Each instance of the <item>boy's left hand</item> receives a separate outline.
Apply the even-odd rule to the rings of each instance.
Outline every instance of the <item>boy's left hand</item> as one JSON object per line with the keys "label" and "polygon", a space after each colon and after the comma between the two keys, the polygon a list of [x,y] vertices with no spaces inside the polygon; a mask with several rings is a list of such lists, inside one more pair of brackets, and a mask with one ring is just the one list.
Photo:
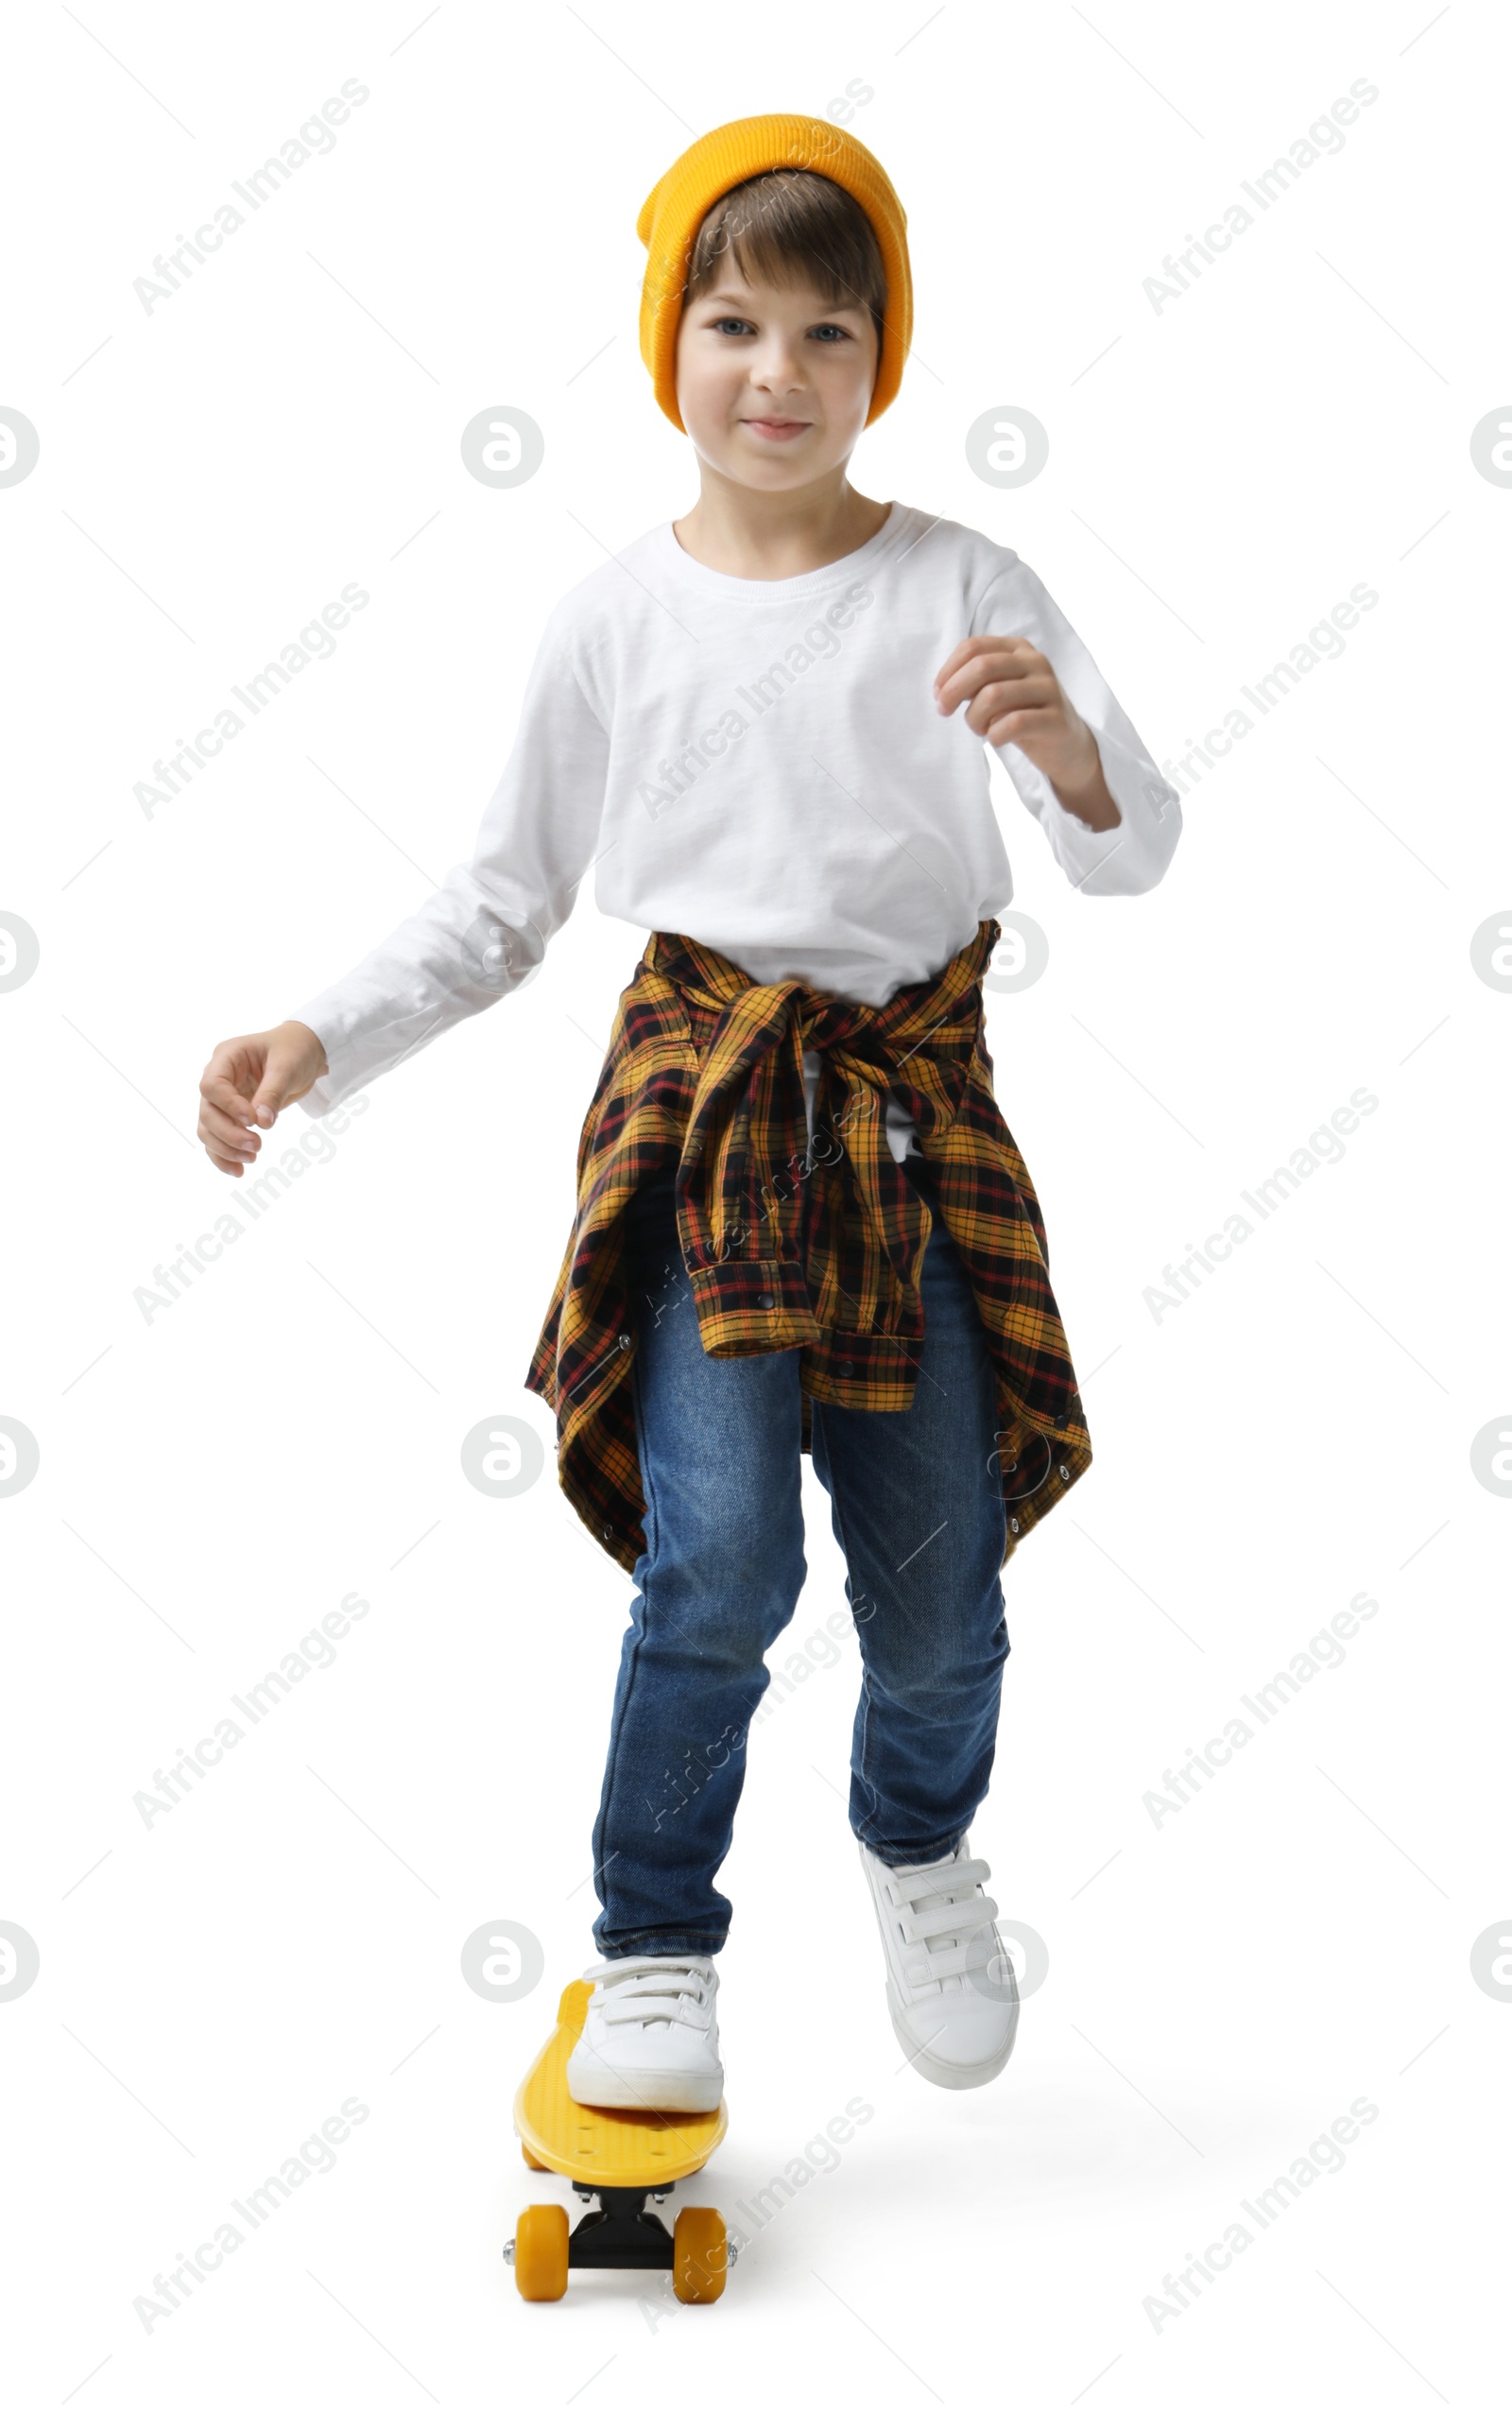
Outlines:
{"label": "boy's left hand", "polygon": [[1023,638],[983,634],[964,639],[936,672],[933,689],[937,709],[947,716],[970,697],[965,723],[994,746],[1013,742],[1051,783],[1061,804],[1098,832],[1120,825],[1122,815],[1108,788],[1095,738],[1064,692],[1049,661]]}

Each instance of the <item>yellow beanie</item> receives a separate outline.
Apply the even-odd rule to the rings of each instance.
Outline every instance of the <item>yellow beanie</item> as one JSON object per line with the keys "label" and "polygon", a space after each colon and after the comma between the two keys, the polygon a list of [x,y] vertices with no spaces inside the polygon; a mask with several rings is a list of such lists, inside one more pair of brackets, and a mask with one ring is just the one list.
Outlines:
{"label": "yellow beanie", "polygon": [[695,239],[705,215],[724,193],[751,177],[777,168],[802,168],[827,177],[849,192],[866,214],[877,236],[887,282],[879,362],[867,425],[895,399],[911,339],[912,297],[905,215],[885,169],[866,146],[837,125],[802,115],[766,114],[732,121],[701,137],[678,158],[649,193],[637,218],[637,232],[648,251],[640,315],[640,346],[661,407],[679,431],[685,432],[677,403],[675,363],[683,291]]}

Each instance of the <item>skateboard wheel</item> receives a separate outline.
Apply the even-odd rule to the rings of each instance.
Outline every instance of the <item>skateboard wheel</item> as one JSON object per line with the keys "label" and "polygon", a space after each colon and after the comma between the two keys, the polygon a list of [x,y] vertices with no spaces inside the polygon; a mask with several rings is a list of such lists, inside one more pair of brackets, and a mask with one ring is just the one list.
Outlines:
{"label": "skateboard wheel", "polygon": [[718,2210],[688,2206],[678,2213],[674,2228],[673,2290],[678,2300],[688,2303],[715,2301],[724,2292],[727,2270],[726,2227]]}
{"label": "skateboard wheel", "polygon": [[513,2270],[519,2294],[527,2300],[556,2300],[565,2295],[568,2280],[569,2224],[566,2210],[557,2203],[529,2206],[518,2216]]}
{"label": "skateboard wheel", "polygon": [[522,2156],[526,2166],[533,2171],[540,2172],[543,2170],[545,2164],[533,2155],[528,2147],[522,2143]]}

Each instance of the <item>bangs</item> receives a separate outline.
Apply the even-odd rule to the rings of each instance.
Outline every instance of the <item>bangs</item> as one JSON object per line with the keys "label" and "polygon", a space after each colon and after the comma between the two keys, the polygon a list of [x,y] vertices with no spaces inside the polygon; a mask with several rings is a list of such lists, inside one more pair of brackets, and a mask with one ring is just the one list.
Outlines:
{"label": "bangs", "polygon": [[805,169],[778,169],[747,180],[720,197],[702,222],[693,248],[683,296],[684,307],[711,288],[727,261],[732,261],[746,282],[790,287],[810,283],[830,307],[865,308],[872,318],[880,352],[887,284],[880,249],[867,215],[849,193],[832,180]]}

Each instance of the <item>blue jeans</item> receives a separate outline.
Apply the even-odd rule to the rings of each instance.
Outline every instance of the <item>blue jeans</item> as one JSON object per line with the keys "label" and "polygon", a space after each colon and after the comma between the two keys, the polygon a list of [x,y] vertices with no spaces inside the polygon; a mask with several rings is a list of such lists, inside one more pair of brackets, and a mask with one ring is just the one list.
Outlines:
{"label": "blue jeans", "polygon": [[[732,1911],[713,1880],[730,1846],[751,1719],[770,1681],[763,1658],[791,1619],[806,1575],[800,1494],[799,1351],[716,1360],[704,1353],[678,1237],[670,1178],[638,1192],[627,1214],[627,1281],[639,1316],[633,1390],[646,1538],[620,1662],[593,1855],[601,1913],[592,1930],[601,1956],[720,1951]],[[990,1355],[964,1264],[936,1214],[920,1273],[925,1320],[914,1402],[908,1412],[848,1409],[812,1402],[812,1457],[845,1559],[863,1672],[850,1756],[850,1819],[854,1831],[885,1863],[902,1866],[946,1855],[964,1834],[989,1784],[1007,1640],[1000,1576],[1006,1529],[995,1456],[997,1410]],[[912,1157],[908,1174],[930,1195]]]}

